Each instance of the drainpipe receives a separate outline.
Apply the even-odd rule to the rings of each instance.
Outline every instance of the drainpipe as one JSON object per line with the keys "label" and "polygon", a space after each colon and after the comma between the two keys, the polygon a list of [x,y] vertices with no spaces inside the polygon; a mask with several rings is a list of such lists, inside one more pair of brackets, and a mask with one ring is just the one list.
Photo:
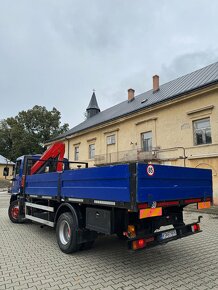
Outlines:
{"label": "drainpipe", "polygon": [[69,140],[66,136],[65,140],[67,141],[67,151],[68,153],[67,154],[67,158],[69,162]]}

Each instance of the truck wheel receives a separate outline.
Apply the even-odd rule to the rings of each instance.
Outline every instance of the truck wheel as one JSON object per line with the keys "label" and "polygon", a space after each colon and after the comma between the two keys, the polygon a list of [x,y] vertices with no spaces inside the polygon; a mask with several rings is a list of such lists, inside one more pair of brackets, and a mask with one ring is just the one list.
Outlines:
{"label": "truck wheel", "polygon": [[26,220],[22,218],[20,218],[19,213],[19,204],[18,200],[13,200],[15,201],[11,202],[8,210],[8,215],[10,219],[13,223],[22,223]]}
{"label": "truck wheel", "polygon": [[61,214],[58,220],[56,230],[56,235],[58,244],[62,252],[66,253],[66,254],[74,252],[76,252],[79,248],[77,241],[77,235],[78,225],[76,221],[76,217],[71,213],[70,212],[66,212],[66,213]]}

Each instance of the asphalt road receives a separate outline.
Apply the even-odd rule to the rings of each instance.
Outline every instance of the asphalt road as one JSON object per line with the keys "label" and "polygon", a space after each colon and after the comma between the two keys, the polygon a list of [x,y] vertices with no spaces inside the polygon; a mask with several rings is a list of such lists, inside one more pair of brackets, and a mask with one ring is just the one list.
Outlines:
{"label": "asphalt road", "polygon": [[[115,236],[109,237],[103,237],[97,240],[93,249],[69,255],[63,254],[57,246],[54,230],[34,224],[12,224],[7,217],[7,210],[9,197],[7,193],[0,193],[0,289],[73,289],[157,289],[161,290],[168,289],[218,289],[218,216],[204,214],[201,225],[203,232],[196,235],[172,242],[166,245],[135,252],[127,250],[125,242],[118,240]],[[193,221],[197,219],[198,213],[185,212],[186,221]]]}

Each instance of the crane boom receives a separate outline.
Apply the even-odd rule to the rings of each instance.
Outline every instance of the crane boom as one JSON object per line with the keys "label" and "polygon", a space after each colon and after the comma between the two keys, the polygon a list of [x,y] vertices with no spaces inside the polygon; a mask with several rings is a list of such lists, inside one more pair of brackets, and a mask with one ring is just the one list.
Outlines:
{"label": "crane boom", "polygon": [[62,162],[64,157],[65,149],[65,144],[61,142],[56,142],[58,143],[55,143],[50,147],[46,150],[39,160],[32,166],[31,171],[31,175],[36,174],[40,169],[48,160],[58,158],[58,161],[56,167],[56,171],[62,171],[63,165],[62,167]]}

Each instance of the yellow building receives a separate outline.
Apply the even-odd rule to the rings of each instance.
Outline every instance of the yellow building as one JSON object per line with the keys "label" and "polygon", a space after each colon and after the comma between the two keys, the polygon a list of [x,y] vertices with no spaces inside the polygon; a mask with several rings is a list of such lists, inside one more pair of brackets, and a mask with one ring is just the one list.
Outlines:
{"label": "yellow building", "polygon": [[159,76],[153,76],[153,88],[145,93],[135,96],[133,89],[129,89],[126,99],[121,103],[101,112],[98,106],[95,94],[94,92],[87,110],[87,119],[82,123],[52,141],[63,140],[66,145],[66,157],[73,161],[88,161],[90,166],[96,166],[111,163],[133,161],[143,161],[162,164],[204,168],[211,168],[213,173],[214,204],[218,205],[218,62],[159,86]]}
{"label": "yellow building", "polygon": [[0,179],[5,179],[4,172],[6,173],[7,172],[8,174],[6,178],[8,179],[12,179],[11,178],[13,174],[14,163],[9,160],[1,155],[0,156]]}

